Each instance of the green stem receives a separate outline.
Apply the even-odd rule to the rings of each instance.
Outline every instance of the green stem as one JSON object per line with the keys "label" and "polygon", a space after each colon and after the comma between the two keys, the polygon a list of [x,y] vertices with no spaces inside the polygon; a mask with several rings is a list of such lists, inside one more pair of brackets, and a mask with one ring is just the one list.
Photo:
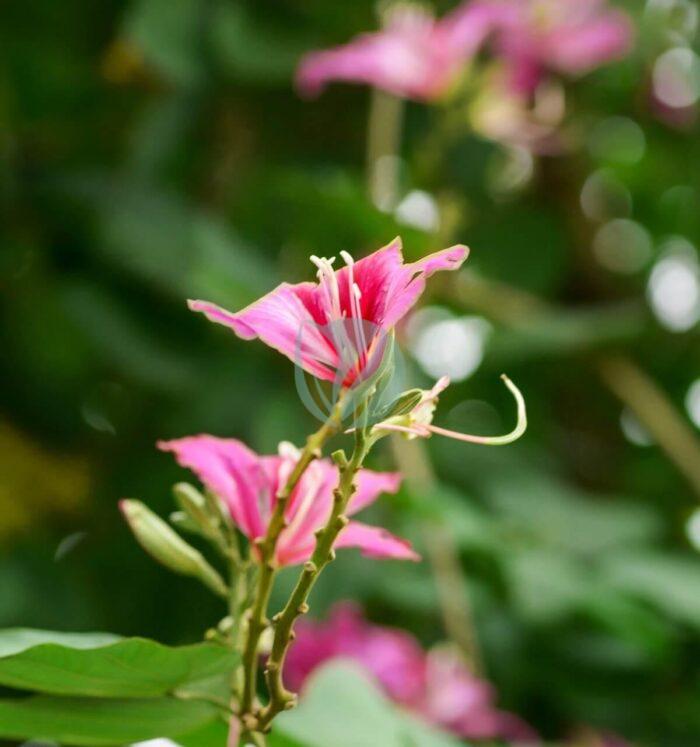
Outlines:
{"label": "green stem", "polygon": [[276,571],[274,559],[278,538],[286,525],[285,512],[289,498],[310,463],[320,456],[321,450],[326,441],[339,430],[342,420],[344,401],[341,394],[330,416],[320,429],[308,437],[304,448],[284,487],[279,491],[273,512],[265,536],[254,542],[259,567],[254,599],[248,618],[247,632],[242,656],[243,676],[243,689],[240,708],[242,722],[247,727],[256,720],[253,707],[257,685],[258,652],[261,633],[268,627],[267,609]]}
{"label": "green stem", "polygon": [[374,205],[384,211],[392,210],[398,202],[399,153],[403,119],[404,103],[402,99],[380,90],[373,89],[371,95],[368,130],[367,151],[367,168],[369,176],[369,190],[371,199]]}
{"label": "green stem", "polygon": [[349,524],[345,512],[355,489],[355,479],[370,447],[364,428],[358,428],[355,432],[355,447],[349,462],[343,452],[336,452],[333,457],[340,470],[339,484],[334,492],[332,508],[326,525],[316,533],[316,545],[310,560],[306,562],[291,596],[283,609],[273,620],[275,631],[271,653],[265,671],[270,700],[260,717],[259,728],[264,731],[279,712],[294,707],[297,696],[286,689],[283,682],[283,667],[289,647],[294,637],[293,627],[298,617],[308,611],[308,597],[316,581],[325,567],[335,556],[333,546],[339,534]]}

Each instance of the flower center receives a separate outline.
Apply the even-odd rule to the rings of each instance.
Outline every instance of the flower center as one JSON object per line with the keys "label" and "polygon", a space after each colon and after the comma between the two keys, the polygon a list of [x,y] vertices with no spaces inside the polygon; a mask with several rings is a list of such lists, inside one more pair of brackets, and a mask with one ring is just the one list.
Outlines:
{"label": "flower center", "polygon": [[355,279],[355,261],[346,250],[339,253],[346,264],[348,276],[347,280],[348,284],[347,302],[343,308],[337,272],[333,269],[334,257],[329,259],[312,255],[309,260],[317,267],[317,275],[323,308],[330,335],[343,364],[342,368],[346,371],[356,370],[361,371],[366,364],[368,344],[365,332],[361,305],[362,293]]}

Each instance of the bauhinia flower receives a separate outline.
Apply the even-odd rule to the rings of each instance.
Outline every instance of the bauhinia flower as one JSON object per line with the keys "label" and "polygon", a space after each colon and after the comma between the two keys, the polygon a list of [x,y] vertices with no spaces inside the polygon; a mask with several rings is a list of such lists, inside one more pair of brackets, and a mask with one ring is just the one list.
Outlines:
{"label": "bauhinia flower", "polygon": [[631,20],[624,12],[608,7],[605,0],[477,0],[468,6],[474,15],[474,23],[478,23],[486,5],[491,8],[493,33],[492,40],[495,55],[505,63],[509,72],[510,84],[515,92],[532,93],[548,71],[573,76],[584,74],[610,61],[621,58],[629,52],[634,35]]}
{"label": "bauhinia flower", "polygon": [[319,94],[330,81],[342,81],[368,84],[398,96],[425,101],[437,99],[447,94],[459,79],[463,70],[490,31],[494,17],[494,10],[488,3],[465,15],[464,6],[436,21],[421,7],[405,3],[393,8],[387,16],[385,27],[381,32],[363,34],[345,45],[327,50],[311,52],[302,59],[297,72],[297,86],[302,94],[312,96]]}
{"label": "bauhinia flower", "polygon": [[387,418],[374,425],[371,432],[380,437],[390,432],[398,432],[410,439],[418,437],[427,438],[434,434],[445,436],[457,440],[484,445],[505,445],[521,438],[527,427],[527,419],[525,401],[520,391],[507,376],[503,375],[502,380],[513,395],[517,404],[517,420],[515,428],[509,433],[502,436],[481,436],[462,433],[443,428],[432,423],[439,396],[449,386],[449,378],[445,376],[438,380],[431,390],[423,390],[417,402],[408,412]]}
{"label": "bauhinia flower", "polygon": [[[278,455],[260,456],[236,439],[223,439],[208,435],[200,435],[158,443],[160,449],[174,453],[179,464],[192,470],[209,490],[216,494],[227,506],[234,524],[251,542],[255,559],[256,555],[255,541],[264,536],[280,490],[299,459],[299,451],[289,443],[281,443]],[[285,513],[286,524],[276,544],[274,562],[279,567],[302,563],[309,559],[315,547],[315,532],[324,526],[331,512],[334,488],[338,485],[338,469],[329,459],[319,459],[309,465],[290,496]],[[418,556],[407,541],[398,538],[381,528],[350,520],[335,542],[335,548],[357,547],[369,557],[417,560]],[[396,493],[402,480],[398,473],[387,473],[361,469],[357,474],[355,491],[348,506],[347,515],[353,515],[372,503],[383,493]]]}
{"label": "bauhinia flower", "polygon": [[440,20],[434,20],[424,12],[407,4],[398,6],[390,15],[385,29],[376,33],[362,35],[346,45],[323,51],[313,52],[303,58],[297,73],[297,83],[301,93],[316,95],[331,81],[338,80],[368,84],[402,97],[426,101],[438,99],[451,90],[467,64],[487,42],[491,41],[493,54],[507,66],[512,87],[517,92],[532,93],[547,72],[575,75],[583,74],[607,62],[624,56],[629,50],[633,36],[631,21],[625,13],[605,7],[605,0],[474,0],[464,3]]}
{"label": "bauhinia flower", "polygon": [[417,262],[404,264],[400,238],[387,246],[355,263],[347,252],[339,252],[347,265],[336,271],[333,266],[335,258],[310,257],[317,269],[318,282],[283,283],[262,298],[235,314],[206,301],[189,301],[190,309],[204,313],[210,320],[228,326],[243,340],[258,338],[283,354],[314,377],[348,387],[379,366],[390,331],[416,302],[425,288],[426,279],[438,270],[454,270],[460,267],[469,252],[466,246],[458,245],[427,256]]}
{"label": "bauhinia flower", "polygon": [[285,680],[296,690],[302,689],[307,679],[317,667],[332,659],[340,657],[354,660],[371,675],[391,699],[429,722],[467,739],[504,739],[527,743],[538,741],[535,732],[517,716],[500,710],[495,705],[495,693],[490,684],[477,678],[469,671],[456,653],[447,648],[438,648],[426,653],[415,638],[403,630],[375,625],[365,620],[356,606],[345,603],[335,607],[327,622],[301,621],[296,628],[297,637],[288,655],[285,668]]}

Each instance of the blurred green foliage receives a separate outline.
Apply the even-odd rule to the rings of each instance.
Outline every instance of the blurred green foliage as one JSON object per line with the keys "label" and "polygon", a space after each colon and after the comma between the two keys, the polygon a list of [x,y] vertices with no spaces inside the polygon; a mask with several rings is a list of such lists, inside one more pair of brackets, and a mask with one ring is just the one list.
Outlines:
{"label": "blurred green foliage", "polygon": [[[170,508],[169,485],[183,476],[168,456],[155,452],[154,440],[204,431],[239,438],[270,454],[282,438],[298,442],[314,424],[297,399],[289,363],[258,343],[245,344],[187,312],[185,298],[202,297],[238,309],[279,281],[311,278],[310,253],[371,252],[401,232],[409,258],[435,247],[435,237],[374,208],[366,196],[364,169],[368,91],[337,85],[316,103],[298,100],[290,83],[296,59],[306,49],[334,44],[376,24],[371,1],[134,0],[130,2],[38,1],[6,5],[0,35],[1,362],[0,472],[0,625],[139,634],[172,643],[196,640],[223,612],[204,590],[155,566],[131,540],[116,508],[119,497],[136,496],[164,515]],[[526,394],[530,416],[528,436],[515,447],[489,451],[435,439],[429,443],[441,484],[430,495],[405,492],[371,510],[422,546],[421,526],[435,520],[452,526],[465,572],[487,674],[497,685],[504,705],[529,719],[546,737],[561,737],[579,723],[613,729],[642,744],[693,747],[700,741],[700,561],[685,537],[685,523],[699,496],[658,445],[641,446],[626,440],[620,427],[621,405],[596,374],[600,355],[627,354],[664,390],[694,440],[684,407],[685,391],[700,374],[698,328],[674,334],[655,322],[645,300],[646,283],[670,235],[700,246],[700,139],[694,123],[680,130],[655,118],[646,87],[655,56],[671,43],[663,28],[630,2],[641,32],[635,55],[574,84],[568,93],[580,147],[572,154],[539,162],[525,182],[502,189],[503,148],[462,131],[429,173],[424,167],[425,145],[440,113],[417,105],[408,106],[400,190],[434,190],[458,211],[458,225],[450,239],[473,247],[464,284],[435,286],[427,302],[490,319],[491,329],[480,369],[444,393],[440,422],[474,432],[498,430],[510,404],[496,377],[505,368]],[[320,614],[337,598],[358,597],[377,621],[406,626],[429,643],[445,637],[430,565],[379,564],[345,553],[321,580],[312,606]],[[591,247],[597,223],[581,211],[581,190],[590,174],[602,170],[616,184],[626,214],[651,236],[651,253],[632,273],[618,274],[598,263]],[[630,133],[607,125],[619,117],[636,125]],[[605,218],[620,214],[613,197],[601,207]],[[376,467],[391,465],[389,450],[376,456]]]}

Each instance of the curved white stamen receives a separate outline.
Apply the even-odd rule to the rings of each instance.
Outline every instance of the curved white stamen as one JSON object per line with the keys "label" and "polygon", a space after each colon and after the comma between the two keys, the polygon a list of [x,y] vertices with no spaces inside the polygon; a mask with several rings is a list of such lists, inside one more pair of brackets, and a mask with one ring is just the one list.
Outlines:
{"label": "curved white stamen", "polygon": [[355,262],[352,256],[347,251],[341,250],[340,255],[346,264],[348,271],[349,303],[355,337],[356,359],[356,366],[359,373],[366,364],[366,352],[367,344],[364,333],[362,315],[360,303],[361,293],[359,287],[355,281],[354,276],[354,270]]}
{"label": "curved white stamen", "polygon": [[445,436],[456,440],[485,445],[505,445],[511,443],[521,437],[527,428],[527,419],[525,402],[521,392],[504,373],[501,377],[504,382],[515,398],[517,405],[517,422],[515,428],[509,433],[503,436],[491,437],[487,437],[460,433],[429,424],[425,425],[425,429],[432,433]]}
{"label": "curved white stamen", "polygon": [[318,269],[317,276],[319,281],[319,285],[324,295],[326,318],[327,323],[341,318],[341,310],[339,289],[337,279],[334,271],[332,267],[335,257],[329,259],[311,255],[310,260]]}
{"label": "curved white stamen", "polygon": [[365,366],[367,361],[368,345],[365,335],[364,324],[361,307],[361,300],[362,294],[360,289],[356,282],[352,282],[350,297],[353,313],[353,317],[357,320],[356,325],[356,332],[360,353],[360,361],[362,366]]}

